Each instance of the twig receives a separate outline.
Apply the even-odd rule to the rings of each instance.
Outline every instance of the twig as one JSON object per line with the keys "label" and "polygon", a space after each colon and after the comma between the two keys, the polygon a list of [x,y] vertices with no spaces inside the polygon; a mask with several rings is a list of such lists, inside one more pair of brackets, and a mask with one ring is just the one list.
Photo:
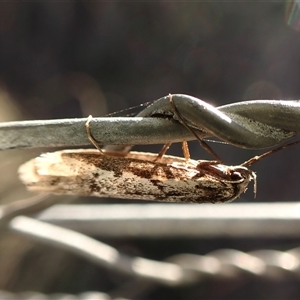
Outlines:
{"label": "twig", "polygon": [[203,279],[213,275],[216,278],[237,279],[246,274],[258,277],[271,278],[277,279],[282,278],[286,278],[288,273],[298,279],[300,260],[300,248],[295,248],[285,252],[266,249],[246,253],[244,252],[231,249],[222,249],[202,255],[184,254],[180,254],[168,258],[165,262],[156,261],[140,257],[130,257],[120,253],[117,249],[77,232],[52,225],[26,217],[18,216],[13,219],[9,224],[9,229],[50,245],[69,250],[71,252],[87,259],[99,265],[143,279],[169,286],[179,286],[201,282]]}
{"label": "twig", "polygon": [[[0,150],[20,148],[47,147],[69,147],[76,146],[91,145],[85,130],[86,117],[81,119],[70,119],[10,122],[0,123]],[[178,142],[185,139],[190,140],[194,138],[188,131],[179,124],[166,119],[156,118],[93,118],[91,125],[91,129],[94,136],[100,144],[162,144],[167,141]]]}
{"label": "twig", "polygon": [[[257,100],[240,102],[215,108],[207,103],[191,96],[176,94],[172,97],[181,115],[189,125],[197,130],[197,134],[201,138],[214,136],[224,141],[239,147],[253,149],[260,149],[275,146],[300,133],[300,101],[270,100]],[[174,115],[168,96],[154,102],[134,118],[94,118],[91,124],[91,132],[100,145],[127,145],[150,144],[164,144],[191,140],[196,138],[189,131],[173,119]],[[24,121],[0,123],[0,150],[33,147],[66,147],[90,145],[85,129],[86,119],[62,119],[58,120]]]}
{"label": "twig", "polygon": [[[280,233],[280,238],[292,238],[296,239],[300,237],[300,233],[298,229],[300,225],[299,202],[287,202],[283,203],[229,203],[225,205],[215,205],[205,204],[199,205],[183,204],[179,205],[170,203],[166,204],[125,204],[77,205],[57,205],[38,214],[37,218],[42,221],[58,225],[90,235],[105,238],[130,238],[134,237],[163,239],[168,238],[209,238],[213,239],[230,237],[234,239],[243,238],[278,238]],[[180,226],[173,226],[180,222]]]}

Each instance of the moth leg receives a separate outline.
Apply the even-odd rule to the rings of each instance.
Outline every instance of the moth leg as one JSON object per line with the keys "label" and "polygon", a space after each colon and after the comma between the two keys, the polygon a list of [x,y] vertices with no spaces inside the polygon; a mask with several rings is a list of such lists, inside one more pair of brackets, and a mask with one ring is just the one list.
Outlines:
{"label": "moth leg", "polygon": [[87,134],[87,135],[91,143],[95,146],[97,150],[99,150],[100,153],[104,154],[103,150],[100,147],[98,143],[94,137],[93,136],[91,132],[91,130],[90,123],[93,118],[92,115],[89,115],[87,119],[87,123],[86,121],[85,126]]}
{"label": "moth leg", "polygon": [[172,143],[168,143],[164,145],[163,148],[162,148],[157,156],[154,161],[159,161],[165,154],[170,147]]}
{"label": "moth leg", "polygon": [[182,148],[184,156],[187,162],[188,162],[190,158],[190,154],[188,144],[186,141],[183,141],[182,144]]}

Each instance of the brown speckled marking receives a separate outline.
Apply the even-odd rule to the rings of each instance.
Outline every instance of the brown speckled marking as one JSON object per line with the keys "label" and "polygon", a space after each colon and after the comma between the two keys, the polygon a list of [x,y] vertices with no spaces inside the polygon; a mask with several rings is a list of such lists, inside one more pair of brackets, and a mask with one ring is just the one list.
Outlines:
{"label": "brown speckled marking", "polygon": [[101,189],[97,182],[92,180],[89,185],[90,189],[92,193],[100,193]]}
{"label": "brown speckled marking", "polygon": [[118,157],[106,155],[102,157],[99,157],[99,153],[94,154],[88,154],[84,155],[76,154],[70,154],[69,157],[74,158],[85,163],[92,165],[100,169],[114,172],[115,177],[123,176],[121,175],[126,171],[131,172],[135,175],[146,179],[150,179],[159,172],[164,173],[164,176],[168,179],[172,179],[176,177],[181,175],[181,172],[176,172],[176,176],[171,172],[169,167],[165,164],[158,162],[146,161],[142,160],[134,159],[134,161],[139,163],[139,167],[133,166],[131,164],[133,160],[129,159],[124,159],[124,157]]}
{"label": "brown speckled marking", "polygon": [[54,179],[50,180],[49,184],[52,186],[54,186],[58,184],[60,180],[60,178],[52,178]]}
{"label": "brown speckled marking", "polygon": [[125,157],[99,154],[97,150],[65,150],[52,153],[47,153],[26,163],[19,168],[20,177],[30,190],[58,194],[88,195],[92,196],[147,200],[188,203],[221,203],[231,201],[238,197],[246,190],[247,186],[255,175],[251,170],[241,166],[227,166],[210,161],[196,161],[190,160],[188,163],[182,158],[165,155],[159,162],[155,162],[156,154],[136,152],[131,152]]}

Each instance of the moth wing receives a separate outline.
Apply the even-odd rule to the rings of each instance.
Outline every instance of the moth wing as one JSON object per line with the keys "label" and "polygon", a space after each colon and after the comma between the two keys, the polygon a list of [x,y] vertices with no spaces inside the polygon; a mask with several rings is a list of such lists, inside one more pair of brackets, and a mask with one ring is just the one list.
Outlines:
{"label": "moth wing", "polygon": [[25,184],[48,180],[52,177],[66,177],[71,178],[77,176],[82,166],[82,162],[81,162],[62,151],[50,153],[45,153],[36,158],[29,161],[20,166],[18,171],[20,178]]}

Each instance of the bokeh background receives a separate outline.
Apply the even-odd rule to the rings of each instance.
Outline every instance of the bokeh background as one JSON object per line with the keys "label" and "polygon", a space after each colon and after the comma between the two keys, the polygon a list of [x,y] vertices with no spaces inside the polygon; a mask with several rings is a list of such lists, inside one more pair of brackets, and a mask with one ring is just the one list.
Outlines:
{"label": "bokeh background", "polygon": [[[199,2],[113,1],[39,2],[0,2],[0,121],[7,121],[27,119],[45,119],[94,116],[101,116],[165,96],[170,93],[181,93],[193,95],[216,106],[244,100],[257,99],[300,99],[300,3],[291,1],[262,2],[256,1],[225,2],[213,1]],[[122,283],[123,277],[109,272],[59,250],[50,249],[4,232],[0,242],[0,289],[15,291],[34,290],[46,293],[60,292],[77,293],[90,290],[110,291]],[[211,282],[183,289],[158,288],[142,299],[295,299],[300,297],[299,283],[292,280],[275,284],[271,282]],[[251,189],[237,201],[273,202],[278,201],[299,201],[299,147],[294,147],[268,158],[253,166],[258,176],[258,194],[255,200]],[[262,248],[288,249],[299,242],[292,240],[188,240],[150,241],[138,239],[119,241],[105,241],[122,250],[154,259],[163,259],[173,254],[185,252],[203,254],[219,248],[236,248],[244,251]],[[19,164],[27,158],[38,155],[42,149],[1,152],[1,176],[0,196],[3,204],[26,196],[25,190],[18,181],[16,171]],[[261,152],[238,149],[228,145],[211,144],[227,164],[238,164]],[[197,159],[210,157],[196,142],[190,145],[192,157]],[[138,146],[139,150],[159,151],[160,146]],[[182,155],[180,146],[176,145],[170,150],[171,154]]]}

